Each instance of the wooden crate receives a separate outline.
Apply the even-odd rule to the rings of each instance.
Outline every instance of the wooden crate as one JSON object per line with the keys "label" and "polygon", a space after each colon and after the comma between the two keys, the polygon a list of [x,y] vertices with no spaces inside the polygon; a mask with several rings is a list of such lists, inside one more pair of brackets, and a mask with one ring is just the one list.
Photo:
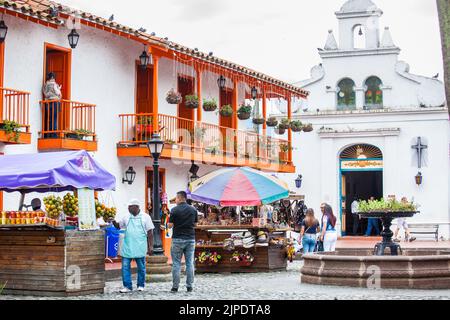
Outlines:
{"label": "wooden crate", "polygon": [[82,295],[94,293],[103,293],[105,284],[105,270],[104,266],[105,244],[103,231],[52,230],[44,228],[32,230],[11,229],[0,229],[0,286],[5,285],[3,292],[5,294],[38,295],[43,296],[61,296]]}

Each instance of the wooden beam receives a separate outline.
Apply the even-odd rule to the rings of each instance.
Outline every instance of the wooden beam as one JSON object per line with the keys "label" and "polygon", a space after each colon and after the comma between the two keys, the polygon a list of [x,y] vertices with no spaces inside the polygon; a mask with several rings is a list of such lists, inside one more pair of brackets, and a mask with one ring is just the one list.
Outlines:
{"label": "wooden beam", "polygon": [[199,104],[198,108],[197,109],[197,121],[201,122],[202,120],[202,73],[199,67],[197,65],[195,68],[196,73],[196,77],[197,81],[196,80],[197,89],[197,93]]}
{"label": "wooden beam", "polygon": [[[288,159],[289,163],[292,163],[292,131],[290,127],[288,130],[288,147],[289,145],[288,154]],[[292,99],[290,94],[288,94],[286,98],[287,100],[287,109],[288,117],[289,121],[291,121],[292,115],[292,109],[291,102],[292,104]]]}

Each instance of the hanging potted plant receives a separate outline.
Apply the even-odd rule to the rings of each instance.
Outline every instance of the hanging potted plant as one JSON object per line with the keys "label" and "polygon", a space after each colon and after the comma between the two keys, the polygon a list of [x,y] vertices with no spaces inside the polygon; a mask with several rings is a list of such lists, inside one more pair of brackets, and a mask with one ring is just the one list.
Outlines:
{"label": "hanging potted plant", "polygon": [[253,124],[257,125],[261,125],[265,123],[265,119],[261,116],[260,115],[256,115],[252,120]]}
{"label": "hanging potted plant", "polygon": [[182,98],[181,94],[177,92],[172,88],[167,94],[166,97],[166,101],[170,104],[178,104],[182,102]]}
{"label": "hanging potted plant", "polygon": [[199,100],[197,95],[193,94],[191,95],[186,95],[184,99],[185,99],[185,106],[188,108],[193,109],[198,108],[199,104]]}
{"label": "hanging potted plant", "polygon": [[220,114],[221,115],[225,117],[229,117],[233,114],[233,110],[231,105],[227,104],[228,105],[225,105],[221,107],[219,112]]}
{"label": "hanging potted plant", "polygon": [[278,124],[278,119],[277,121],[276,117],[269,117],[266,122],[266,125],[270,127],[276,127]]}
{"label": "hanging potted plant", "polygon": [[278,126],[274,128],[274,132],[279,135],[281,135],[285,134],[286,130],[283,126],[283,128],[278,125]]}
{"label": "hanging potted plant", "polygon": [[291,120],[290,127],[293,132],[300,132],[302,130],[303,126],[301,121],[299,120],[293,120],[292,122]]}
{"label": "hanging potted plant", "polygon": [[289,129],[290,125],[290,120],[286,118],[282,118],[284,119],[281,119],[281,121],[278,125],[279,128],[284,129]]}
{"label": "hanging potted plant", "polygon": [[238,118],[241,120],[245,120],[249,119],[251,115],[252,108],[250,105],[246,105],[245,104],[241,105],[237,112],[238,114]]}
{"label": "hanging potted plant", "polygon": [[313,131],[313,127],[311,123],[307,123],[309,124],[305,124],[302,129],[304,132],[309,132]]}
{"label": "hanging potted plant", "polygon": [[203,106],[202,106],[204,111],[207,112],[211,112],[216,110],[217,108],[217,101],[213,98],[209,100],[205,99],[203,101]]}

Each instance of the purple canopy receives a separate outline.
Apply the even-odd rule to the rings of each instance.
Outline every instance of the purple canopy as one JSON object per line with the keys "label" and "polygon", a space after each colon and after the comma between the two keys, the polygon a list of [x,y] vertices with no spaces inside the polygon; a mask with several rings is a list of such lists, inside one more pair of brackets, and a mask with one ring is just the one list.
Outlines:
{"label": "purple canopy", "polygon": [[107,171],[92,158],[87,151],[80,151],[52,152],[45,153],[12,155],[0,156],[0,191],[13,192],[13,191],[34,192],[45,192],[52,191],[56,192],[81,188],[90,188],[98,191],[105,190],[114,190],[116,181],[115,177]]}

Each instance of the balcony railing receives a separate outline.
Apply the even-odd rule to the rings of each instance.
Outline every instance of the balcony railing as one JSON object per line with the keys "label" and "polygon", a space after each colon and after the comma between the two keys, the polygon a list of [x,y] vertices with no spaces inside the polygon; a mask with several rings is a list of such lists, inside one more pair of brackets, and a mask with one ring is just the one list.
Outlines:
{"label": "balcony railing", "polygon": [[41,138],[45,139],[50,138],[56,138],[60,139],[71,138],[79,139],[82,138],[91,141],[96,141],[95,116],[95,106],[96,105],[66,100],[62,99],[63,100],[45,100],[40,102],[41,106],[42,124]]}
{"label": "balcony railing", "polygon": [[6,128],[9,121],[17,129],[13,129],[14,132],[10,133],[9,135],[4,133],[5,131],[0,132],[0,141],[7,143],[30,143],[31,139],[29,123],[29,107],[30,93],[13,89],[5,88],[0,87],[0,130]]}
{"label": "balcony railing", "polygon": [[[204,154],[223,155],[235,158],[255,160],[257,162],[276,162],[289,163],[287,147],[291,145],[287,140],[279,139],[265,136],[252,132],[233,129],[163,114],[156,114],[161,137],[167,145]],[[122,139],[117,146],[137,146],[145,144],[150,140],[153,132],[153,117],[156,115],[149,113],[143,114],[126,114],[120,115]]]}

